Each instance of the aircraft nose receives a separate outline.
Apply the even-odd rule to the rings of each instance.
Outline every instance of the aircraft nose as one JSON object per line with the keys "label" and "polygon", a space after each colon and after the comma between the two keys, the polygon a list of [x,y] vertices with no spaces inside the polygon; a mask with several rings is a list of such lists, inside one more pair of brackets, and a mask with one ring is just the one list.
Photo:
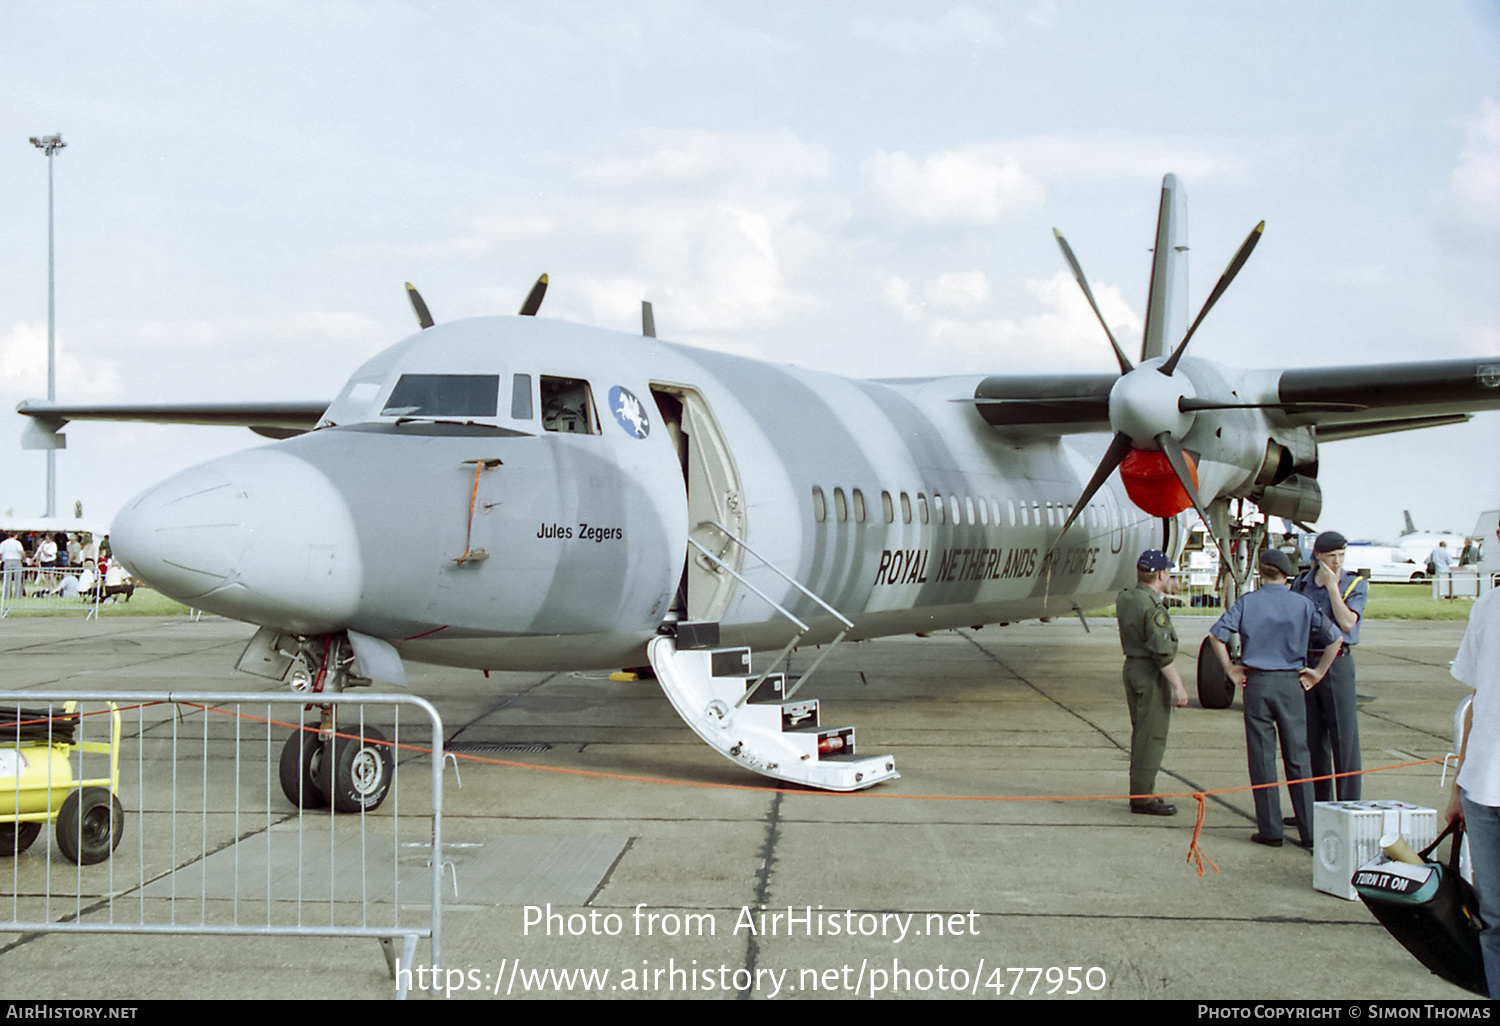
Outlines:
{"label": "aircraft nose", "polygon": [[145,491],[124,507],[112,523],[110,548],[133,573],[180,602],[238,619],[308,635],[345,627],[358,606],[363,577],[354,522],[347,503],[329,479],[307,461],[270,447],[243,452],[186,470]]}

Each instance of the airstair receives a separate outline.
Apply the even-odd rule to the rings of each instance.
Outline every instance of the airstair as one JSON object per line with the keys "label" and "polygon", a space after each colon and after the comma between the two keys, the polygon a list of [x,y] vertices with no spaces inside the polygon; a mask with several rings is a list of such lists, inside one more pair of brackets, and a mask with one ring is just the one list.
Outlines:
{"label": "airstair", "polygon": [[[764,776],[827,790],[854,792],[897,777],[893,755],[861,756],[856,751],[854,726],[823,727],[818,699],[794,700],[795,693],[854,624],[817,596],[757,554],[720,523],[713,526],[838,619],[845,627],[800,679],[769,670],[753,676],[750,648],[679,647],[678,640],[689,636],[688,624],[679,624],[677,637],[661,635],[648,644],[648,656],[659,682],[679,715],[704,741],[731,761]],[[811,628],[774,601],[707,550],[692,542],[722,572],[728,572],[796,626],[796,633],[769,666],[774,668]],[[717,624],[708,624],[706,632],[716,637]]]}
{"label": "airstair", "polygon": [[661,636],[648,645],[649,659],[660,683],[679,715],[710,746],[740,766],[771,778],[834,791],[856,791],[898,777],[892,755],[860,756],[855,752],[855,727],[822,727],[818,699],[786,700],[787,682],[784,673],[763,674],[758,687],[750,669],[750,649],[677,650],[675,638]]}

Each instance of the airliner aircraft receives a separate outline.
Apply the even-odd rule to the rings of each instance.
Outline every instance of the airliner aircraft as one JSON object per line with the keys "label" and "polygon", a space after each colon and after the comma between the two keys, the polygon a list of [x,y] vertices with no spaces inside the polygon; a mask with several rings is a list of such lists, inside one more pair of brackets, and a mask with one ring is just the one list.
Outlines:
{"label": "airliner aircraft", "polygon": [[[846,791],[895,777],[891,757],[858,754],[852,728],[823,726],[816,700],[794,696],[801,682],[750,668],[750,652],[1018,620],[1106,605],[1133,577],[1142,548],[1180,548],[1178,513],[1195,506],[1223,544],[1227,500],[1252,499],[1264,513],[1306,522],[1319,516],[1318,442],[1458,421],[1500,406],[1500,359],[1250,372],[1183,355],[1189,338],[1248,257],[1264,225],[1254,229],[1187,330],[1183,192],[1171,174],[1164,179],[1143,344],[1134,363],[1110,335],[1121,373],[861,381],[658,341],[647,305],[640,337],[537,318],[545,275],[518,315],[435,324],[415,289],[410,293],[422,330],[360,366],[332,403],[105,406],[23,402],[31,446],[58,445],[68,419],[240,424],[282,440],[179,472],[128,503],[113,523],[113,550],[134,573],[177,600],[262,627],[238,665],[313,693],[404,678],[403,659],[491,670],[651,666],[676,709],[701,737],[738,764],[770,777]],[[291,737],[281,759],[287,796],[352,810],[380,803],[391,763],[375,732],[333,741],[332,706],[325,706],[321,734]],[[1063,254],[1097,313],[1083,269],[1060,234]],[[1228,705],[1222,683],[1208,685],[1205,704]]]}

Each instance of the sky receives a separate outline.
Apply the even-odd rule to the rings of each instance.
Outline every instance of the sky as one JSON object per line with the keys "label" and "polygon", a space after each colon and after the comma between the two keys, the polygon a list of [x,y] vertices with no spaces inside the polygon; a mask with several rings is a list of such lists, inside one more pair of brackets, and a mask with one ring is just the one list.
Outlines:
{"label": "sky", "polygon": [[[542,316],[638,332],[640,299],[653,301],[659,336],[681,342],[855,376],[1114,370],[1109,347],[1052,241],[1053,226],[1067,234],[1112,325],[1139,339],[1160,177],[1175,171],[1188,189],[1194,311],[1255,222],[1268,222],[1255,255],[1194,338],[1191,355],[1251,369],[1500,355],[1500,6],[1484,1],[1223,4],[1028,0],[1012,3],[374,2],[4,2],[0,16],[0,410],[46,393],[47,161],[27,138],[60,131],[68,147],[55,155],[58,399],[71,402],[330,398],[359,363],[417,329],[402,284],[417,283],[438,320],[515,311],[539,272],[552,279]],[[1500,412],[1461,426],[1325,445],[1320,454],[1325,526],[1354,538],[1391,539],[1408,509],[1420,528],[1469,532],[1481,510],[1500,508]],[[58,461],[58,509],[103,517],[170,472],[262,441],[243,429],[73,423]],[[45,455],[19,449],[23,418],[0,412],[0,514],[39,515],[44,507]]]}

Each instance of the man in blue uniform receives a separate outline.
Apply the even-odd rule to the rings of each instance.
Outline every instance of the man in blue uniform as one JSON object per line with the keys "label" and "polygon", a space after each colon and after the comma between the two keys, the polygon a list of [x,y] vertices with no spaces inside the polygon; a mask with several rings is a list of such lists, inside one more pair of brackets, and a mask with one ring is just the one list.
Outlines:
{"label": "man in blue uniform", "polygon": [[[1310,776],[1304,692],[1321,680],[1338,654],[1339,630],[1323,618],[1310,600],[1286,587],[1292,568],[1285,553],[1270,548],[1259,558],[1260,588],[1243,596],[1210,629],[1211,644],[1228,677],[1244,690],[1244,711],[1250,779],[1255,785],[1276,784],[1275,756],[1278,737],[1287,781],[1304,780]],[[1254,790],[1258,830],[1250,840],[1272,847],[1283,846],[1280,800],[1275,785]],[[1303,848],[1312,847],[1311,786],[1304,783],[1288,785]],[[1234,633],[1240,634],[1242,649],[1241,665],[1232,663],[1226,644]],[[1325,651],[1316,668],[1306,668],[1306,652],[1319,647]]]}
{"label": "man in blue uniform", "polygon": [[[1368,585],[1362,576],[1343,570],[1346,540],[1339,532],[1327,531],[1318,535],[1314,543],[1314,566],[1294,579],[1290,589],[1309,598],[1325,620],[1339,627],[1342,635],[1338,653],[1324,678],[1305,695],[1311,775],[1318,777],[1336,773],[1357,772],[1362,768],[1356,715],[1355,666],[1351,647],[1358,643],[1360,626],[1368,595]],[[1315,802],[1360,800],[1362,776],[1355,775],[1313,783]],[[1308,650],[1307,664],[1316,665],[1324,654],[1322,645]]]}

